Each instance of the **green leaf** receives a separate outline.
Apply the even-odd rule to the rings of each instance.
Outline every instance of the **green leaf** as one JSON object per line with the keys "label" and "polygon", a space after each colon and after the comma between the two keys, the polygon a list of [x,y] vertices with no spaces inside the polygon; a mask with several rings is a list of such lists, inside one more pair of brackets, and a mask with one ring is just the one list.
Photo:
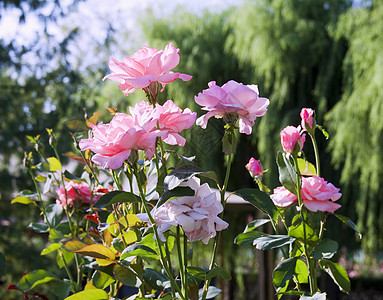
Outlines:
{"label": "green leaf", "polygon": [[294,275],[295,271],[296,263],[298,259],[299,258],[293,257],[282,261],[274,270],[273,273],[273,283],[277,291],[285,286],[286,282],[292,279]]}
{"label": "green leaf", "polygon": [[16,198],[11,201],[11,204],[18,203],[26,205],[33,204],[31,205],[37,206],[36,202],[25,196],[21,196]]}
{"label": "green leaf", "polygon": [[143,259],[148,261],[159,260],[159,256],[156,251],[144,245],[137,244],[133,244],[125,249],[122,253],[121,257],[121,261],[127,257],[135,256],[139,256]]}
{"label": "green leaf", "polygon": [[61,244],[59,243],[53,243],[51,244],[46,248],[41,251],[41,255],[43,256],[47,254],[57,250],[57,249],[61,248]]}
{"label": "green leaf", "polygon": [[296,263],[295,272],[297,279],[300,284],[304,283],[308,283],[308,279],[309,273],[306,263],[301,259],[298,259]]}
{"label": "green leaf", "polygon": [[338,244],[336,241],[329,239],[323,239],[314,249],[313,253],[313,257],[317,260],[323,259],[329,259],[333,257],[336,253],[338,249]]}
{"label": "green leaf", "polygon": [[114,279],[109,275],[105,273],[100,271],[96,271],[93,276],[92,279],[92,285],[99,289],[104,289],[114,282],[115,282],[115,279]]}
{"label": "green leaf", "polygon": [[194,176],[198,174],[204,173],[205,171],[198,167],[190,165],[185,165],[180,167],[179,167],[170,172],[165,178],[164,181],[164,185],[165,191],[174,189],[178,186],[183,182],[188,180]]}
{"label": "green leaf", "polygon": [[53,172],[61,170],[62,167],[61,164],[57,158],[53,157],[49,157],[48,159],[49,165],[49,169],[52,173]]}
{"label": "green leaf", "polygon": [[235,239],[234,242],[239,245],[243,245],[252,244],[255,239],[261,236],[264,236],[265,234],[254,230],[248,232],[239,234]]}
{"label": "green leaf", "polygon": [[161,196],[156,205],[157,208],[161,206],[167,202],[168,201],[172,199],[188,196],[194,196],[196,192],[189,187],[177,187],[173,189],[165,191]]}
{"label": "green leaf", "polygon": [[139,274],[133,268],[129,266],[129,267],[123,265],[116,264],[113,268],[113,272],[116,279],[120,281],[127,286],[138,287],[142,284],[142,280],[139,278]]}
{"label": "green leaf", "polygon": [[109,298],[108,294],[103,290],[101,289],[88,289],[72,295],[64,299],[67,300],[108,300]]}
{"label": "green leaf", "polygon": [[347,273],[343,266],[337,264],[329,260],[324,259],[320,261],[319,260],[319,264],[322,269],[327,273],[328,273],[333,280],[339,287],[341,291],[347,293],[351,290],[351,286],[349,278]]}
{"label": "green leaf", "polygon": [[60,223],[63,217],[63,209],[61,205],[55,203],[48,205],[45,209],[45,211],[47,219],[47,223],[49,223],[52,228],[56,228]]}
{"label": "green leaf", "polygon": [[[298,223],[293,225],[288,228],[288,235],[296,238],[303,242],[306,241],[312,243],[310,244],[315,244],[319,239],[319,238],[315,232],[309,224],[301,222]],[[306,232],[306,237],[305,235]]]}
{"label": "green leaf", "polygon": [[21,278],[17,285],[18,288],[23,291],[30,290],[39,285],[54,280],[59,280],[57,276],[44,270],[40,269],[39,269],[26,274]]}
{"label": "green leaf", "polygon": [[288,154],[280,152],[278,152],[277,157],[277,162],[279,173],[279,180],[284,187],[288,190],[294,194],[297,194],[297,175],[293,165],[292,164]]}
{"label": "green leaf", "polygon": [[19,196],[24,196],[29,198],[33,197],[37,197],[38,195],[37,193],[29,190],[24,190],[17,195]]}
{"label": "green leaf", "polygon": [[86,182],[86,180],[78,177],[74,175],[66,170],[65,170],[64,174],[65,178],[69,179],[70,180],[78,183],[85,182]]}
{"label": "green leaf", "polygon": [[328,133],[324,127],[320,125],[315,126],[321,131],[324,136],[325,136],[326,140],[329,138],[329,134]]}
{"label": "green leaf", "polygon": [[28,226],[28,228],[30,228],[36,232],[39,233],[44,233],[48,232],[49,227],[48,226],[47,224],[43,223],[30,223]]}
{"label": "green leaf", "polygon": [[157,290],[162,290],[165,288],[170,287],[170,282],[168,278],[166,276],[155,270],[150,268],[145,268],[143,277],[145,281],[146,282],[153,288]]}
{"label": "green leaf", "polygon": [[300,300],[325,300],[327,299],[326,295],[328,294],[324,293],[316,292],[313,296],[309,296],[303,295],[298,299]]}
{"label": "green leaf", "polygon": [[[210,286],[209,285],[207,294],[206,299],[212,299],[219,295],[222,291],[214,286]],[[203,289],[202,287],[199,291],[199,299],[201,299],[203,294]]]}
{"label": "green leaf", "polygon": [[140,197],[130,192],[120,191],[114,191],[107,193],[100,197],[96,203],[94,205],[95,208],[103,209],[105,207],[111,205],[115,203],[126,203],[124,202],[133,203],[140,203],[141,201]]}
{"label": "green leaf", "polygon": [[74,253],[66,251],[65,249],[60,249],[62,250],[59,250],[56,256],[56,262],[59,268],[62,269],[64,266],[69,264],[74,258]]}
{"label": "green leaf", "polygon": [[53,293],[55,295],[59,298],[57,299],[65,299],[69,294],[71,290],[71,286],[69,282],[60,280],[61,281],[53,281],[49,282],[48,287]]}
{"label": "green leaf", "polygon": [[315,166],[306,160],[301,158],[299,158],[297,159],[298,165],[298,167],[300,171],[301,175],[312,176],[317,174]]}
{"label": "green leaf", "polygon": [[270,222],[270,219],[258,219],[248,223],[244,231],[244,233],[254,230],[263,225]]}
{"label": "green leaf", "polygon": [[362,235],[357,227],[354,222],[347,217],[342,215],[336,214],[334,214],[337,218],[354,230],[357,234],[358,233],[360,240],[362,237]]}
{"label": "green leaf", "polygon": [[6,261],[4,256],[0,251],[0,276],[4,275],[6,270],[5,265]]}
{"label": "green leaf", "polygon": [[254,206],[268,215],[275,221],[273,222],[277,222],[278,218],[278,211],[276,207],[270,198],[267,194],[256,189],[244,188],[246,189],[241,189],[234,192],[234,193],[250,203]]}
{"label": "green leaf", "polygon": [[255,245],[258,250],[269,250],[275,248],[277,248],[293,243],[296,239],[290,236],[286,235],[264,235],[266,236],[261,236],[253,240],[253,245]]}

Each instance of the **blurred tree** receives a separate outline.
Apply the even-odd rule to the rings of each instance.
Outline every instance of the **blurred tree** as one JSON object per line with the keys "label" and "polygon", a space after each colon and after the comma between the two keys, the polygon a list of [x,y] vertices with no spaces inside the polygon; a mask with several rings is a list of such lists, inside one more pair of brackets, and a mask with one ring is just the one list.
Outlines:
{"label": "blurred tree", "polygon": [[383,189],[383,170],[381,166],[383,159],[383,93],[382,89],[383,77],[383,38],[382,34],[383,6],[382,1],[371,1],[371,6],[355,8],[340,17],[338,24],[333,30],[334,36],[338,39],[347,39],[348,49],[343,65],[343,93],[341,99],[326,117],[330,129],[334,134],[330,142],[330,146],[336,167],[341,170],[341,180],[348,203],[349,214],[357,215],[358,225],[364,235],[362,242],[365,249],[374,250],[383,249],[383,205],[382,201]]}
{"label": "blurred tree", "polygon": [[[327,28],[336,23],[338,16],[349,8],[352,1],[346,0],[317,1],[271,0],[262,0],[247,2],[231,16],[229,26],[233,29],[227,43],[227,49],[236,54],[242,65],[250,64],[253,68],[253,81],[261,85],[260,90],[262,95],[267,95],[270,99],[270,104],[268,112],[261,120],[255,135],[259,142],[258,147],[261,161],[271,172],[265,175],[269,184],[274,187],[279,184],[277,174],[275,159],[275,153],[280,150],[280,140],[279,133],[281,129],[288,125],[298,125],[300,121],[299,113],[302,107],[311,107],[317,110],[318,123],[322,125],[324,113],[335,104],[341,94],[341,64],[345,48],[342,41],[334,41],[328,33]],[[319,137],[319,146],[323,149],[323,139]],[[322,159],[328,158],[321,150]]]}

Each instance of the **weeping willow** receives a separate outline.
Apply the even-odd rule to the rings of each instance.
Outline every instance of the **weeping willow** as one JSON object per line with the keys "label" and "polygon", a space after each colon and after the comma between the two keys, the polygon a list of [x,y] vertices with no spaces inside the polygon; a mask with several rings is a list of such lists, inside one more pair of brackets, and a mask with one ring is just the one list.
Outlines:
{"label": "weeping willow", "polygon": [[334,133],[330,145],[334,161],[341,172],[341,181],[350,196],[349,210],[354,210],[358,220],[358,225],[364,234],[363,245],[366,249],[375,250],[383,247],[383,170],[382,166],[383,156],[383,93],[382,89],[383,77],[383,37],[382,32],[383,2],[377,1],[368,7],[356,8],[351,10],[340,18],[339,22],[334,32],[334,36],[339,39],[343,38],[347,40],[349,47],[344,61],[343,68],[344,77],[342,98],[326,117],[330,128]]}

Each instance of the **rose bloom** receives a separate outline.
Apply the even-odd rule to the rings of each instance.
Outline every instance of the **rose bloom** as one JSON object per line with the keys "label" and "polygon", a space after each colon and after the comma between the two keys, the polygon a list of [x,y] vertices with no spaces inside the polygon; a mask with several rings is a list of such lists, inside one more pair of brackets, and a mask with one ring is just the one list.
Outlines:
{"label": "rose bloom", "polygon": [[167,131],[167,135],[162,137],[162,138],[166,144],[184,146],[186,141],[179,133],[185,129],[190,128],[194,123],[196,119],[196,113],[187,108],[183,110],[174,104],[172,100],[167,100],[163,106],[157,104],[156,109],[159,114],[159,118],[158,123],[159,130],[163,130]]}
{"label": "rose bloom", "polygon": [[177,66],[179,62],[179,49],[175,48],[171,43],[166,46],[164,50],[159,50],[147,47],[144,47],[136,52],[130,57],[125,57],[121,63],[112,57],[109,63],[109,67],[113,72],[102,79],[104,80],[107,78],[120,82],[119,88],[123,90],[124,94],[127,95],[134,92],[136,88],[140,89],[148,87],[151,82],[160,82],[162,85],[162,92],[166,84],[175,81],[178,77],[184,81],[191,80],[192,76],[185,74],[172,72],[171,70]]}
{"label": "rose bloom", "polygon": [[[194,177],[180,186],[188,186],[195,191],[195,195],[182,197],[170,200],[152,212],[153,217],[160,233],[160,237],[164,238],[163,233],[171,228],[169,227],[180,225],[188,238],[190,242],[201,240],[204,244],[208,243],[210,239],[216,236],[216,231],[224,230],[228,227],[228,223],[219,218],[217,215],[223,211],[223,207],[216,192],[211,191],[207,183],[201,185],[198,178]],[[142,221],[147,221],[148,217],[141,213],[139,217]]]}
{"label": "rose bloom", "polygon": [[[285,151],[289,153],[294,153],[292,152],[298,151],[298,152],[302,150],[305,140],[305,135],[304,133],[301,137],[300,132],[301,129],[300,126],[296,127],[292,126],[287,126],[287,127],[283,129],[280,133],[281,139],[281,143],[284,150]],[[297,146],[299,148],[296,148],[296,144]]]}
{"label": "rose bloom", "polygon": [[314,113],[315,113],[313,109],[309,108],[302,108],[301,112],[300,113],[301,119],[302,117],[301,124],[302,128],[306,130],[307,131],[312,131],[313,127],[315,130],[314,121],[315,123]]}
{"label": "rose bloom", "polygon": [[257,160],[252,157],[251,157],[246,167],[252,177],[261,177],[263,174],[263,169],[261,163]]}
{"label": "rose bloom", "polygon": [[[65,184],[65,189],[62,187],[57,189],[56,192],[58,196],[56,200],[56,204],[61,204],[64,208],[68,206],[72,207],[77,200],[81,204],[91,204],[91,200],[94,204],[100,196],[92,196],[92,192],[88,184],[83,182],[77,183],[73,181],[70,181]],[[64,193],[66,189],[66,194]]]}
{"label": "rose bloom", "polygon": [[[311,211],[323,211],[333,213],[342,206],[334,202],[338,200],[341,196],[340,189],[335,187],[333,184],[329,183],[322,178],[315,176],[310,177],[302,177],[302,182],[301,195],[303,204]],[[287,190],[285,187],[281,186],[274,189],[274,193],[270,197],[276,206],[282,207],[286,207],[298,201],[298,197],[294,194]]]}
{"label": "rose bloom", "polygon": [[154,154],[156,137],[167,134],[158,130],[153,130],[158,119],[153,112],[139,116],[133,116],[122,113],[117,113],[113,118],[109,124],[101,124],[95,125],[91,124],[93,135],[91,138],[81,140],[79,144],[81,150],[89,149],[95,153],[92,157],[92,161],[104,168],[115,169],[119,168],[129,156],[132,150],[141,150],[146,151],[146,156],[149,160]]}
{"label": "rose bloom", "polygon": [[239,119],[239,132],[247,134],[251,134],[253,125],[256,118],[262,116],[266,113],[270,101],[266,98],[259,97],[258,87],[255,85],[244,85],[235,81],[231,80],[221,87],[217,86],[215,81],[209,82],[209,88],[198,94],[195,98],[196,103],[203,107],[201,109],[209,112],[197,119],[196,124],[204,128],[206,128],[208,120],[212,117],[223,118],[226,123],[233,124]]}
{"label": "rose bloom", "polygon": [[161,137],[166,144],[184,146],[186,141],[179,133],[185,129],[189,128],[194,124],[196,117],[196,113],[187,108],[183,110],[176,105],[172,100],[167,100],[163,106],[156,104],[155,108],[145,101],[138,103],[134,108],[130,108],[131,114],[138,120],[146,120],[155,117],[157,122],[153,123],[153,130],[157,129],[164,133]]}

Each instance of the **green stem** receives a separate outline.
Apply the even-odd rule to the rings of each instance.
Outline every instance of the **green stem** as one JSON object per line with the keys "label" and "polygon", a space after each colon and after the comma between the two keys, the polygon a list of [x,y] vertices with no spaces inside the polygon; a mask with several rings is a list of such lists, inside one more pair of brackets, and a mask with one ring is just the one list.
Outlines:
{"label": "green stem", "polygon": [[309,278],[310,290],[311,294],[314,294],[317,289],[316,284],[316,274],[314,269],[313,268],[313,263],[311,259],[310,254],[308,251],[307,245],[307,241],[306,224],[305,219],[303,214],[303,210],[304,208],[301,193],[301,176],[300,171],[298,167],[297,157],[293,156],[294,160],[295,168],[297,176],[296,175],[297,181],[297,190],[298,202],[300,210],[300,215],[302,220],[304,236],[304,250],[307,262],[307,266],[309,271]]}
{"label": "green stem", "polygon": [[185,298],[188,299],[188,276],[187,272],[188,260],[187,238],[185,234],[185,232],[183,238],[184,250],[183,254],[184,260],[184,272],[185,280],[184,278],[185,288]]}
{"label": "green stem", "polygon": [[[231,166],[234,158],[234,154],[232,152],[228,157],[228,162],[224,183],[220,193],[222,206],[223,206],[223,210],[221,214],[220,213],[220,218],[223,218],[224,210],[226,202],[225,195],[230,176]],[[214,266],[218,250],[221,240],[221,231],[218,231],[214,241],[214,245],[213,252],[209,268],[211,270]],[[210,285],[211,279],[207,280],[206,279],[203,290],[202,300],[206,300],[208,289]]]}
{"label": "green stem", "polygon": [[59,249],[58,252],[63,262],[63,264],[69,278],[72,288],[75,293],[79,290],[77,285],[75,283],[72,275],[70,271],[63,255],[61,249]]}
{"label": "green stem", "polygon": [[120,181],[117,174],[115,170],[111,170],[112,176],[118,190],[122,190],[122,185],[121,187]]}
{"label": "green stem", "polygon": [[[173,298],[175,297],[174,292],[174,290],[178,290],[177,291],[183,300],[184,299],[183,295],[178,285],[174,279],[172,275],[163,253],[162,244],[162,243],[159,237],[156,224],[151,214],[146,201],[145,196],[143,192],[142,187],[139,176],[136,175],[136,178],[140,196],[142,204],[144,208],[145,212],[148,216],[149,220],[153,227],[154,234],[156,239],[156,243],[159,250],[160,258],[162,264],[170,280],[172,289]],[[137,169],[135,166],[134,170],[136,173]],[[170,261],[170,256],[169,259]]]}
{"label": "green stem", "polygon": [[176,231],[176,244],[178,256],[179,266],[180,273],[181,283],[182,290],[185,296],[185,299],[187,299],[187,284],[185,281],[185,267],[182,253],[180,241],[181,237],[180,231],[180,227],[178,224]]}
{"label": "green stem", "polygon": [[316,174],[319,178],[320,176],[320,160],[318,146],[314,135],[309,133],[310,138],[311,138],[314,150],[315,157],[316,163]]}

